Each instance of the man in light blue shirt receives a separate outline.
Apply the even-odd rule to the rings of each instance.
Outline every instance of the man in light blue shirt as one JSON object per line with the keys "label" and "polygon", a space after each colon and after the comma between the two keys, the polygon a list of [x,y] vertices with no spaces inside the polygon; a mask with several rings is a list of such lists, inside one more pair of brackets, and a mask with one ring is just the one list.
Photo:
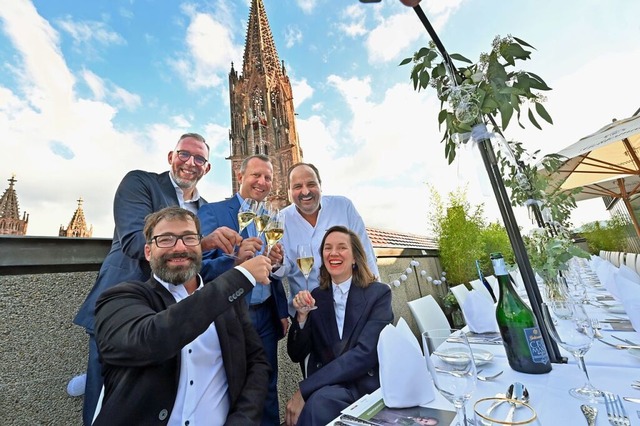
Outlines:
{"label": "man in light blue shirt", "polygon": [[289,187],[289,199],[293,204],[282,210],[285,216],[285,233],[281,241],[284,251],[284,272],[277,271],[286,275],[289,283],[289,312],[291,316],[295,315],[295,311],[291,305],[292,298],[301,290],[307,289],[304,275],[296,265],[297,253],[297,246],[301,244],[310,244],[314,255],[314,264],[308,279],[308,291],[319,286],[319,270],[322,260],[320,249],[321,242],[326,230],[335,225],[341,225],[348,228],[358,235],[365,249],[368,265],[374,276],[379,277],[379,272],[374,251],[370,240],[367,234],[363,220],[353,204],[348,198],[341,196],[322,195],[321,182],[318,170],[312,163],[297,163],[290,168],[288,173]]}

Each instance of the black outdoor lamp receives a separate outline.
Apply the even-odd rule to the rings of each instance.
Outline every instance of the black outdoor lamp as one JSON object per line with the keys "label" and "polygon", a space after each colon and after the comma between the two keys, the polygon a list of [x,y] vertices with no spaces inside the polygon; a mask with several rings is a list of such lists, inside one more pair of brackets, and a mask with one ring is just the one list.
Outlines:
{"label": "black outdoor lamp", "polygon": [[[530,303],[538,324],[552,363],[566,363],[566,357],[562,356],[556,344],[552,339],[544,324],[541,307],[542,298],[536,282],[535,275],[531,266],[526,250],[502,177],[492,145],[488,139],[480,139],[477,144],[486,170],[508,235],[520,270]],[[445,48],[426,16],[420,5],[420,0],[400,0],[403,5],[413,8],[442,57],[449,67],[452,73],[457,74],[457,70]],[[377,3],[381,0],[359,0],[363,3]],[[492,122],[492,117],[487,118]]]}

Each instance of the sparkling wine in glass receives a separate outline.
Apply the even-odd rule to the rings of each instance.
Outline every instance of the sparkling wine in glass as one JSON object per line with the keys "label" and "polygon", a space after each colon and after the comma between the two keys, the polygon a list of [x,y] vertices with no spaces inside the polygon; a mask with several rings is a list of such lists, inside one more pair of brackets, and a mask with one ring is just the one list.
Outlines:
{"label": "sparkling wine in glass", "polygon": [[454,405],[457,413],[457,425],[462,426],[467,426],[465,404],[470,398],[476,387],[477,373],[472,351],[464,332],[453,329],[432,329],[425,331],[422,335],[423,346],[426,362],[436,388],[444,397]]}
{"label": "sparkling wine in glass", "polygon": [[240,233],[255,219],[258,206],[258,202],[255,200],[249,198],[245,198],[238,212],[238,216],[239,232]]}
{"label": "sparkling wine in glass", "polygon": [[265,255],[268,255],[272,248],[281,240],[284,235],[284,216],[282,212],[278,210],[279,211],[274,211],[267,224],[264,230],[264,235],[267,242],[267,250],[265,251]]}
{"label": "sparkling wine in glass", "polygon": [[270,219],[273,214],[273,210],[269,204],[265,202],[261,202],[258,206],[256,211],[256,215],[254,219],[254,224],[258,233],[258,237],[262,237],[266,227]]}
{"label": "sparkling wine in glass", "polygon": [[[314,258],[311,246],[310,244],[302,244],[297,246],[297,264],[305,278],[306,290],[309,291],[309,284],[308,280],[314,264]],[[317,306],[306,306],[305,309],[308,310],[313,310],[317,309]]]}
{"label": "sparkling wine in glass", "polygon": [[569,300],[548,302],[542,304],[542,311],[544,322],[552,338],[563,348],[571,353],[578,363],[579,368],[583,371],[586,377],[586,382],[582,387],[569,389],[569,394],[576,398],[594,403],[600,403],[604,401],[602,392],[592,385],[585,365],[584,356],[590,348],[594,339],[594,331],[592,322],[586,313],[582,304]]}

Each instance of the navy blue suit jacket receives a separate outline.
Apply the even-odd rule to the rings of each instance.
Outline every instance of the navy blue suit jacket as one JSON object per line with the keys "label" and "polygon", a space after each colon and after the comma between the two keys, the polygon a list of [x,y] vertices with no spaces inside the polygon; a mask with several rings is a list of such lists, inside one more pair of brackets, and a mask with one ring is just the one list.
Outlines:
{"label": "navy blue suit jacket", "polygon": [[391,302],[391,290],[387,284],[374,282],[365,288],[359,287],[352,281],[347,300],[342,340],[339,336],[335,315],[332,286],[327,289],[316,288],[311,292],[319,309],[310,312],[303,329],[299,328],[298,322],[294,320],[288,335],[287,349],[292,362],[302,362],[309,355],[306,378],[300,382],[300,392],[306,401],[312,393],[325,386],[341,384],[352,389],[358,398],[379,388],[379,366],[377,354],[377,345],[382,329],[393,321],[393,314]]}
{"label": "navy blue suit jacket", "polygon": [[[239,229],[237,214],[240,208],[240,202],[235,194],[231,198],[218,202],[206,204],[201,207],[198,212],[198,216],[201,222],[202,235],[207,235],[219,227],[225,226],[235,230]],[[218,249],[203,253],[203,263],[201,271],[201,275],[206,282],[214,279],[221,274],[233,267],[235,260],[229,256],[224,256],[221,250]],[[289,318],[287,300],[282,281],[278,279],[271,279],[271,283],[272,296],[274,300],[274,309],[272,317],[279,338],[284,337],[282,326],[280,319]],[[248,293],[245,297],[248,303],[251,297]],[[247,237],[246,230],[243,230],[242,237]]]}
{"label": "navy blue suit jacket", "polygon": [[[151,273],[149,264],[144,255],[145,238],[143,234],[144,220],[147,215],[169,206],[179,205],[175,188],[172,183],[168,171],[160,174],[138,170],[128,172],[117,188],[114,200],[113,209],[115,227],[111,248],[102,265],[95,283],[79,310],[74,320],[75,324],[82,326],[92,334],[94,330],[94,312],[97,299],[105,290],[125,281],[145,281],[149,279]],[[198,204],[203,205],[207,201],[201,198]]]}

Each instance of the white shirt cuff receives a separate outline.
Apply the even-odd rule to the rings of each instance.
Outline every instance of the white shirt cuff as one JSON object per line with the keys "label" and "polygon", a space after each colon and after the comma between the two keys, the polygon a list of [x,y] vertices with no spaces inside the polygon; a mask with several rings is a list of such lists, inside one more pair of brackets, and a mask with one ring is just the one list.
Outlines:
{"label": "white shirt cuff", "polygon": [[247,269],[243,267],[238,265],[238,266],[233,267],[243,273],[247,279],[251,282],[255,288],[256,282],[255,278],[251,275]]}

